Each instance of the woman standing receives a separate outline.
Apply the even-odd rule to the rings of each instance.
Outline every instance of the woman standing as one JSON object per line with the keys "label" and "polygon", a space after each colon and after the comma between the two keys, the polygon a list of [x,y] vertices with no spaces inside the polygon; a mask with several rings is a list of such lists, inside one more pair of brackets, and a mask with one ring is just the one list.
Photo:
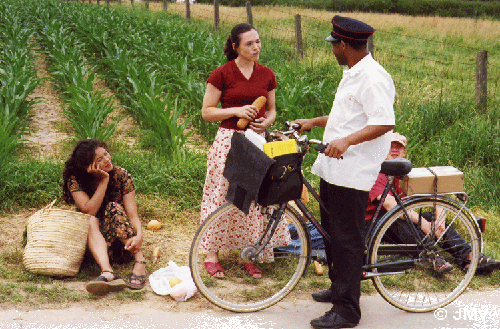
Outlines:
{"label": "woman standing", "polygon": [[[227,40],[224,49],[228,62],[214,70],[207,79],[207,86],[203,101],[202,112],[203,119],[209,121],[221,121],[220,127],[210,150],[207,161],[207,172],[201,208],[201,223],[205,220],[210,214],[224,203],[228,187],[228,182],[223,176],[225,163],[234,131],[239,130],[237,123],[240,118],[247,119],[249,123],[246,129],[251,129],[258,133],[263,134],[268,126],[274,122],[276,116],[275,105],[275,89],[277,84],[274,74],[271,69],[257,63],[261,48],[260,38],[257,31],[252,25],[244,23],[235,26]],[[243,246],[235,245],[234,240],[226,237],[231,231],[229,220],[213,234],[205,246],[207,256],[205,260],[205,268],[210,275],[219,278],[225,278],[224,271],[218,260],[218,252],[222,250],[239,249]],[[239,241],[250,240],[253,236],[258,237],[263,230],[263,216],[258,208],[253,204],[245,220],[248,228],[244,233],[247,237]],[[261,271],[252,263],[243,263],[244,268],[249,275],[255,278],[262,277]],[[288,231],[284,225],[279,227],[273,239],[289,239]],[[251,104],[260,96],[267,97],[267,103],[260,110]],[[265,251],[266,260],[272,260],[272,247],[268,246]],[[242,212],[237,216],[246,216]],[[221,102],[221,108],[216,107]]]}
{"label": "woman standing", "polygon": [[89,227],[88,246],[102,272],[99,277],[87,283],[86,288],[90,293],[102,295],[112,291],[119,291],[127,286],[124,280],[114,273],[109,260],[108,248],[114,240],[120,240],[123,244],[123,248],[131,253],[135,260],[131,276],[128,282],[128,286],[133,289],[142,289],[145,283],[145,259],[141,250],[143,241],[142,229],[137,210],[135,199],[135,191],[131,176],[125,169],[113,165],[105,143],[95,139],[87,139],[78,142],[65,166],[63,173],[63,193],[65,200],[68,204],[75,204],[78,209],[84,213],[92,215]]}

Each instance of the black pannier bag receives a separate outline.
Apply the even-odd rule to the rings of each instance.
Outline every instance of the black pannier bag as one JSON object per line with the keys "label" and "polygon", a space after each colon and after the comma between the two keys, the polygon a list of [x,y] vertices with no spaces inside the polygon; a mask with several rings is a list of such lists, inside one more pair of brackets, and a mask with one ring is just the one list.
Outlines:
{"label": "black pannier bag", "polygon": [[301,171],[302,155],[297,153],[281,155],[274,158],[269,157],[241,133],[235,132],[231,140],[231,147],[228,154],[223,174],[224,177],[228,180],[229,184],[226,200],[234,205],[244,213],[248,215],[251,202],[255,200],[260,204],[264,206],[300,199],[303,185]]}
{"label": "black pannier bag", "polygon": [[301,167],[303,156],[299,153],[293,153],[274,157],[275,163],[272,164],[267,173],[260,187],[258,198],[258,203],[265,206],[282,203],[301,198],[303,186]]}

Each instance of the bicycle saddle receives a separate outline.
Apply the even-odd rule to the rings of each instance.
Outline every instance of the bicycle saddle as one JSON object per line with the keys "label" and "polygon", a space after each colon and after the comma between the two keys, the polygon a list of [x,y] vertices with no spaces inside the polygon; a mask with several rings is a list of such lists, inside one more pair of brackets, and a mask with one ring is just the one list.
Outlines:
{"label": "bicycle saddle", "polygon": [[402,176],[407,174],[411,171],[412,167],[411,161],[407,159],[401,158],[396,158],[398,159],[388,160],[384,161],[381,166],[381,170],[380,172],[386,175],[391,176]]}

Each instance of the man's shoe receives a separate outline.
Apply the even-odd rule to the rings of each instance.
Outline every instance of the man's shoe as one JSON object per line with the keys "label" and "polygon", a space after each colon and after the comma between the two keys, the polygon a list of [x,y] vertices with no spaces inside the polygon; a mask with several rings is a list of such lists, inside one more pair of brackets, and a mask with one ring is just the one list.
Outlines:
{"label": "man's shoe", "polygon": [[350,322],[334,311],[330,310],[320,317],[312,320],[310,323],[313,328],[318,329],[328,329],[349,328],[353,328],[358,324]]}
{"label": "man's shoe", "polygon": [[327,290],[323,290],[316,292],[312,293],[312,297],[315,301],[320,302],[332,302],[332,293],[330,289],[325,289]]}
{"label": "man's shoe", "polygon": [[497,260],[492,258],[486,257],[485,255],[481,254],[480,254],[477,267],[476,270],[476,274],[483,275],[485,275],[489,274],[494,271],[500,269],[500,261]]}

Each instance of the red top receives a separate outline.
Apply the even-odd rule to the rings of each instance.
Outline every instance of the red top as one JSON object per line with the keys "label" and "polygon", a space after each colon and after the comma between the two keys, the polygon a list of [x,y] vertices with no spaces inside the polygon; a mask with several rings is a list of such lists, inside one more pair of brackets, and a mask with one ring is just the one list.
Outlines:
{"label": "red top", "polygon": [[[246,105],[250,105],[260,96],[268,97],[268,93],[276,88],[277,84],[273,71],[267,67],[255,62],[253,72],[250,79],[246,79],[237,66],[234,60],[232,60],[214,70],[206,81],[222,92],[220,100],[222,108],[238,107]],[[221,127],[230,129],[241,130],[237,126],[238,117],[232,117],[221,122]],[[267,108],[267,104],[258,112],[258,118],[263,117]]]}
{"label": "red top", "polygon": [[[377,197],[381,196],[383,192],[388,181],[386,175],[379,173],[375,183],[369,192],[368,202],[365,217],[365,221],[370,221],[374,215],[379,202],[377,199]],[[404,191],[400,188],[399,183],[399,179],[395,177],[393,184],[395,188],[396,192],[399,196],[405,196]],[[386,211],[382,206],[379,216],[384,214]],[[388,195],[394,195],[391,190]]]}

